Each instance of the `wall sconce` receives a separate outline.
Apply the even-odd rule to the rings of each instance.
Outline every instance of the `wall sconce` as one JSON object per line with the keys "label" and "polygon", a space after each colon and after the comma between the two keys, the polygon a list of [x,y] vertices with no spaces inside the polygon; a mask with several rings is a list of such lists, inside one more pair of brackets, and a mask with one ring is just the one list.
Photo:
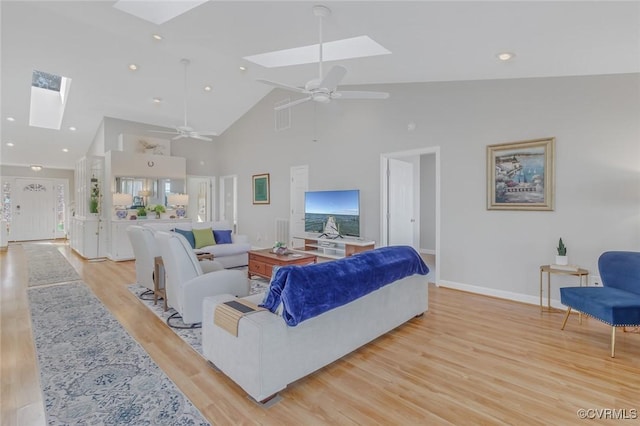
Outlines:
{"label": "wall sconce", "polygon": [[43,166],[33,164],[35,165],[30,165],[31,170],[37,172],[41,171],[43,168]]}
{"label": "wall sconce", "polygon": [[139,191],[138,192],[138,196],[144,197],[143,198],[143,205],[146,206],[147,204],[147,196],[148,198],[151,194],[151,191],[149,190],[141,190]]}
{"label": "wall sconce", "polygon": [[168,204],[176,207],[176,216],[180,218],[185,217],[186,213],[185,206],[188,205],[188,194],[169,194],[167,198]]}
{"label": "wall sconce", "polygon": [[113,200],[113,204],[116,210],[116,215],[119,219],[123,219],[127,217],[128,210],[128,206],[132,205],[133,199],[132,194],[118,193],[114,193],[112,198]]}

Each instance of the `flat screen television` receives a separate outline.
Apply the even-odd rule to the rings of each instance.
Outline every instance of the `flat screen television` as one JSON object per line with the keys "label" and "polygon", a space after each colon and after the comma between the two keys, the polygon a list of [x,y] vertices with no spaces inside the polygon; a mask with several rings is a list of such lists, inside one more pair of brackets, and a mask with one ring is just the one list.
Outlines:
{"label": "flat screen television", "polygon": [[309,191],[305,193],[305,232],[318,233],[323,233],[329,217],[333,217],[338,229],[339,235],[359,237],[360,233],[359,190],[333,190],[331,191]]}

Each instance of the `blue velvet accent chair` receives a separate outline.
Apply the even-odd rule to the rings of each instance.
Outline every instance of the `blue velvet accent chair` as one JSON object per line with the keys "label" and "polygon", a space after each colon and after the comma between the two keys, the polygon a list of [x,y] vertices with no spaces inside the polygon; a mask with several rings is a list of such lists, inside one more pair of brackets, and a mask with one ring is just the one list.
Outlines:
{"label": "blue velvet accent chair", "polygon": [[561,328],[564,329],[572,309],[597,319],[611,326],[611,357],[615,357],[615,339],[616,327],[635,326],[640,326],[640,252],[618,251],[610,251],[602,254],[597,262],[603,287],[565,287],[560,289],[561,301],[568,309]]}

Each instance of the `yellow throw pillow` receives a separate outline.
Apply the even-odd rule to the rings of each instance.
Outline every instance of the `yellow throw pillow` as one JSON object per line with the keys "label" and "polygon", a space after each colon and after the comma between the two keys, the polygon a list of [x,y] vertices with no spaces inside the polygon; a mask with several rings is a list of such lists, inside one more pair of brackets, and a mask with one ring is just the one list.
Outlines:
{"label": "yellow throw pillow", "polygon": [[206,229],[193,229],[192,231],[194,236],[195,242],[195,247],[196,249],[217,244],[214,238],[213,232],[211,228]]}

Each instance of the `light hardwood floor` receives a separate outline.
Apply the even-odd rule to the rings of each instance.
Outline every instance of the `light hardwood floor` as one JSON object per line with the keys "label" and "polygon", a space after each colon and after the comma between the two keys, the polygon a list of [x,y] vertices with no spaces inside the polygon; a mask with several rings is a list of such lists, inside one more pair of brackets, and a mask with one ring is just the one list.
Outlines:
{"label": "light hardwood floor", "polygon": [[[86,262],[62,245],[61,250],[79,272],[89,287],[212,424],[318,425],[327,424],[355,425],[474,424],[585,424],[577,415],[578,410],[612,409],[631,418],[640,408],[640,334],[618,332],[615,360],[609,357],[609,328],[590,318],[579,325],[577,316],[573,315],[565,331],[560,331],[563,313],[540,313],[538,307],[431,286],[428,312],[313,374],[291,385],[281,393],[283,400],[266,410],[250,401],[239,387],[213,368],[141,304],[125,287],[135,280],[133,262]],[[10,245],[9,250],[0,254],[2,287],[1,310],[1,424],[5,426],[45,424],[26,293],[27,274],[24,253],[20,245]]]}

